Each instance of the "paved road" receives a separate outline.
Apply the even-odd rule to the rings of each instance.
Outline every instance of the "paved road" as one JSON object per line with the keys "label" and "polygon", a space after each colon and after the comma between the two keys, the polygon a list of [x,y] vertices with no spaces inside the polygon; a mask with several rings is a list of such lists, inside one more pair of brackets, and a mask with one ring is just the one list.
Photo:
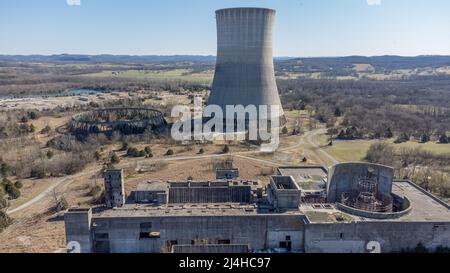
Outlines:
{"label": "paved road", "polygon": [[[268,160],[253,158],[245,155],[253,154],[259,152],[259,150],[253,150],[251,151],[239,152],[235,153],[223,154],[201,155],[172,157],[164,158],[137,160],[121,164],[120,167],[129,167],[141,163],[149,163],[163,161],[167,162],[174,161],[190,160],[212,158],[217,158],[229,156],[234,156],[258,162],[271,166],[280,166],[280,164]],[[40,201],[53,191],[54,189],[67,183],[68,184],[77,178],[87,175],[92,175],[100,171],[101,167],[70,176],[68,176],[57,181],[37,196],[16,208],[7,210],[7,214],[11,214],[20,211]],[[326,131],[321,128],[305,133],[304,137],[300,141],[293,145],[279,149],[279,151],[289,151],[301,147],[306,143],[312,146],[328,158],[335,164],[340,162],[324,150],[313,141],[313,137]]]}

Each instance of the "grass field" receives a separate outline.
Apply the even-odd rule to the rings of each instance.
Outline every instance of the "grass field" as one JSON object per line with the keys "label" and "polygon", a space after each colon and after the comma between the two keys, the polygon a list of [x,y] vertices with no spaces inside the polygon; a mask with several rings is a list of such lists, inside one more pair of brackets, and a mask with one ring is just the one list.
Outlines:
{"label": "grass field", "polygon": [[[337,159],[342,162],[351,161],[357,161],[362,160],[365,156],[371,144],[381,141],[379,140],[356,140],[354,141],[334,141],[333,146],[329,147],[324,147],[324,149]],[[417,142],[411,141],[405,143],[397,144],[393,144],[393,140],[393,139],[386,141],[394,145],[397,149],[401,149],[402,147],[413,148],[421,148],[424,150],[437,154],[450,154],[450,144],[439,144],[432,142],[430,142],[423,144]],[[327,144],[328,136],[324,135],[319,135],[313,140],[318,144],[323,146]]]}
{"label": "grass field", "polygon": [[111,77],[126,78],[158,80],[174,80],[192,82],[202,84],[210,84],[212,80],[213,76],[213,72],[192,73],[192,71],[185,69],[175,69],[173,70],[136,70],[112,71],[104,71],[96,73],[87,74],[84,76],[95,77]]}

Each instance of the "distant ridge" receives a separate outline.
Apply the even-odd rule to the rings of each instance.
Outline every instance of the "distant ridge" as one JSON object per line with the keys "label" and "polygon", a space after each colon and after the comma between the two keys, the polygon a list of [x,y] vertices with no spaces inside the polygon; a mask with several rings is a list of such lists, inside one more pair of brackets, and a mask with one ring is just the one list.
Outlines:
{"label": "distant ridge", "polygon": [[[324,71],[328,69],[347,69],[355,64],[369,64],[377,68],[392,69],[408,69],[430,67],[437,67],[450,66],[450,56],[440,55],[423,55],[412,57],[387,55],[383,56],[374,56],[370,57],[364,56],[326,57],[274,57],[276,65],[291,66],[302,66],[312,70]],[[199,55],[145,55],[141,56],[135,55],[108,55],[110,54],[93,55],[61,54],[59,55],[0,55],[0,61],[33,62],[66,63],[64,62],[95,63],[111,63],[144,64],[159,63],[188,62],[209,64],[213,65],[217,57],[210,55],[205,56]]]}

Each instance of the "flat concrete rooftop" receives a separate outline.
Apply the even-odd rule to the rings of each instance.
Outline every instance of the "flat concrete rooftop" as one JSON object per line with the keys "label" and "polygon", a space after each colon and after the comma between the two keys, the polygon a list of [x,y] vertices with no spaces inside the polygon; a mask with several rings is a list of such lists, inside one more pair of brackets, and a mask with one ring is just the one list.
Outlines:
{"label": "flat concrete rooftop", "polygon": [[136,191],[167,191],[168,189],[169,184],[165,182],[159,181],[144,181],[142,182],[138,183]]}
{"label": "flat concrete rooftop", "polygon": [[303,167],[279,167],[278,170],[281,175],[286,176],[292,176],[297,184],[298,184],[303,191],[317,191],[324,190],[326,185],[324,180],[326,180],[327,174],[326,170],[322,167],[317,166],[307,166]]}
{"label": "flat concrete rooftop", "polygon": [[[393,193],[402,197],[405,196],[411,201],[412,210],[407,214],[399,218],[393,219],[381,219],[381,220],[357,216],[344,213],[343,214],[349,216],[347,220],[356,222],[361,221],[403,221],[420,222],[424,221],[445,222],[450,222],[450,210],[447,205],[432,195],[428,193],[409,181],[394,181],[393,186]],[[300,210],[307,215],[310,220],[315,223],[330,222],[336,222],[332,214],[343,213],[332,204],[302,204]]]}
{"label": "flat concrete rooftop", "polygon": [[408,214],[398,219],[398,220],[403,221],[450,221],[450,209],[440,200],[434,197],[434,196],[408,181],[395,181],[393,184],[393,193],[394,193],[400,196],[406,196],[411,202],[412,207],[412,211]]}
{"label": "flat concrete rooftop", "polygon": [[[276,212],[262,212],[258,209],[256,204],[224,203],[213,203],[211,204],[167,204],[163,205],[143,204],[127,204],[120,208],[106,210],[94,214],[94,217],[142,217],[199,216],[245,216],[258,215],[281,214]],[[446,204],[409,181],[394,181],[393,186],[393,193],[401,196],[405,196],[411,201],[412,211],[406,215],[396,219],[387,219],[379,220],[350,215],[350,218],[343,220],[354,221],[414,221],[418,222],[425,221],[450,222],[450,210]],[[308,215],[315,219],[313,222],[334,222],[334,220],[330,220],[327,214],[331,215],[342,212],[336,208],[333,204],[302,204],[299,211],[293,211],[283,212],[283,214]]]}
{"label": "flat concrete rooftop", "polygon": [[[168,204],[164,205],[138,204],[127,204],[120,208],[116,208],[108,210],[105,210],[94,215],[95,218],[133,217],[163,217],[186,216],[250,216],[254,215],[281,214],[276,212],[266,213],[261,213],[257,208],[256,204],[224,203],[215,203],[213,204]],[[289,211],[282,214],[295,214],[302,215],[301,211]]]}

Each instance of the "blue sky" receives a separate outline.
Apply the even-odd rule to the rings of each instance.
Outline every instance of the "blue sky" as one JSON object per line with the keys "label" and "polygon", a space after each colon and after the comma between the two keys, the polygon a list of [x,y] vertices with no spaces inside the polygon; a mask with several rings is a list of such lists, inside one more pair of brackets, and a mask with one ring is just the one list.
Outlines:
{"label": "blue sky", "polygon": [[191,0],[82,0],[78,6],[78,0],[0,0],[0,54],[101,54],[160,55],[185,54],[215,55],[216,47],[216,34],[214,13],[215,9],[240,6],[265,7],[277,9],[277,17],[274,41],[274,55],[279,56],[294,56],[309,57],[313,56],[378,55],[402,55],[409,56],[427,54],[450,55],[450,1],[446,0]]}

